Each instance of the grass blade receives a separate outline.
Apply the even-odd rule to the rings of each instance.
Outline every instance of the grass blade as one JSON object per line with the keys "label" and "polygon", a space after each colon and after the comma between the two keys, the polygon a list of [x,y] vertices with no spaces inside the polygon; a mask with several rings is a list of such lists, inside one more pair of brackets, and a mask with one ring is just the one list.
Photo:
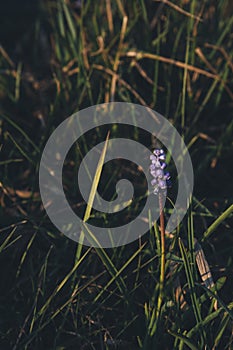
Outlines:
{"label": "grass blade", "polygon": [[104,147],[99,160],[96,171],[93,181],[89,197],[85,213],[83,221],[86,222],[89,218],[91,213],[92,207],[97,189],[100,180],[102,169],[103,169],[104,161],[107,149],[108,142],[109,138],[110,132],[108,132],[104,146]]}
{"label": "grass blade", "polygon": [[205,232],[203,235],[202,241],[206,240],[217,228],[222,222],[230,216],[233,211],[233,203],[229,208],[222,213],[209,227]]}

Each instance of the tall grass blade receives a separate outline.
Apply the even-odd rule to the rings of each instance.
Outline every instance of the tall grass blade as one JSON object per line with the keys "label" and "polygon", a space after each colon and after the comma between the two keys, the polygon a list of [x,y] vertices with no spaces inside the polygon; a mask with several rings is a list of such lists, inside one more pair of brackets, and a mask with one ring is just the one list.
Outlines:
{"label": "tall grass blade", "polygon": [[201,241],[203,241],[207,239],[217,228],[218,226],[232,214],[233,210],[233,203],[229,208],[224,211],[208,228],[205,232],[204,231],[203,237]]}

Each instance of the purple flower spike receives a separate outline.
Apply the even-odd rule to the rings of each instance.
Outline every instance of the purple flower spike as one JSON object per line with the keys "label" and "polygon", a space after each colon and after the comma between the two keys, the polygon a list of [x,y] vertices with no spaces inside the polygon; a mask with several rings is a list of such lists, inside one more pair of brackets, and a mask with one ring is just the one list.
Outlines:
{"label": "purple flower spike", "polygon": [[165,169],[167,165],[165,162],[166,156],[165,157],[165,152],[161,149],[157,149],[153,151],[153,155],[150,156],[151,163],[150,168],[150,172],[153,177],[153,179],[150,184],[154,187],[153,193],[157,195],[159,193],[163,193],[163,195],[166,191],[167,187],[170,187],[170,175],[168,172],[164,173],[164,169]]}

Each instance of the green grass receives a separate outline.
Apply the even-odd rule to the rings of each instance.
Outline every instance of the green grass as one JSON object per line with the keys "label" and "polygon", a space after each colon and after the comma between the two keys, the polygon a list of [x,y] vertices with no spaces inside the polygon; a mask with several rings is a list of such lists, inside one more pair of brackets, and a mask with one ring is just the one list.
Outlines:
{"label": "green grass", "polygon": [[[171,2],[120,0],[82,1],[82,8],[75,7],[75,1],[43,1],[31,12],[25,8],[25,21],[10,8],[7,16],[3,13],[0,28],[2,45],[0,49],[0,153],[0,216],[1,220],[0,235],[1,287],[0,298],[0,349],[57,349],[178,349],[232,349],[233,305],[232,281],[233,257],[232,213],[233,191],[232,161],[233,151],[232,93],[233,51],[232,24],[232,6],[228,0],[198,2],[194,0]],[[88,248],[72,241],[56,230],[47,217],[40,199],[38,183],[38,171],[40,159],[46,141],[56,127],[71,114],[89,106],[110,101],[131,102],[149,106],[169,119],[182,135],[191,155],[194,167],[195,185],[192,204],[186,217],[171,237],[166,237],[165,278],[159,315],[157,308],[160,292],[160,269],[161,255],[159,230],[157,226],[136,242],[114,249]],[[116,181],[125,176],[133,182],[136,194],[134,203],[119,215],[103,215],[93,210],[87,212],[76,182],[79,164],[86,153],[97,143],[105,141],[108,131],[111,137],[129,137],[153,149],[154,141],[148,134],[130,127],[106,126],[85,134],[69,152],[64,168],[64,187],[74,209],[80,216],[104,226],[130,221],[142,209],[146,188],[145,179],[134,164],[114,162],[103,166],[104,151],[99,163],[101,176],[96,179],[100,194],[107,200],[114,198]],[[207,290],[200,277],[194,254],[195,238],[200,242],[211,269],[215,286]],[[176,190],[175,170],[171,160],[169,167],[173,176],[173,188],[169,190],[169,196],[174,202]],[[177,277],[180,282],[182,296],[176,297]],[[168,203],[165,213],[167,220],[171,210]]]}

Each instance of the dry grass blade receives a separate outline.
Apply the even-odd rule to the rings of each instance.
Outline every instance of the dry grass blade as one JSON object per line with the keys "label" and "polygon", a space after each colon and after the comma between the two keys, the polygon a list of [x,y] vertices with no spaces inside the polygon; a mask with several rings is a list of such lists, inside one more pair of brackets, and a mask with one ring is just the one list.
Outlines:
{"label": "dry grass blade", "polygon": [[187,69],[188,70],[207,77],[219,81],[220,79],[218,75],[214,74],[192,65],[169,58],[154,54],[145,52],[129,51],[124,54],[124,56],[133,58],[139,60],[146,58],[149,59],[156,60],[173,65],[183,69]]}
{"label": "dry grass blade", "polygon": [[168,0],[153,0],[156,2],[161,2],[168,5],[169,6],[178,12],[185,15],[186,16],[190,17],[202,22],[204,20],[201,17],[197,16],[194,15],[184,10],[178,6],[174,4]]}
{"label": "dry grass blade", "polygon": [[197,48],[196,48],[195,52],[198,56],[206,65],[214,74],[219,77],[219,79],[223,85],[224,87],[224,88],[232,100],[233,98],[233,94],[231,90],[222,79],[218,74],[217,70],[214,68],[206,58],[203,53],[201,49],[199,47]]}
{"label": "dry grass blade", "polygon": [[[177,276],[174,281],[173,283],[175,294],[175,298],[182,311],[185,307],[187,307],[187,303],[186,303],[182,289],[180,280],[179,276]],[[169,277],[172,276],[177,273],[177,263],[173,261],[171,261],[169,265]]]}
{"label": "dry grass blade", "polygon": [[[121,29],[119,45],[118,44],[118,49],[116,55],[113,67],[113,71],[116,72],[117,72],[120,62],[121,50],[122,48],[125,35],[127,26],[128,18],[127,16],[124,16]],[[115,75],[112,76],[111,89],[111,101],[114,101],[114,99],[116,88],[117,76]]]}
{"label": "dry grass blade", "polygon": [[201,278],[205,285],[208,289],[214,287],[214,284],[211,272],[209,266],[209,265],[204,254],[203,250],[201,246],[195,238],[195,246],[194,246],[196,261],[197,265]]}
{"label": "dry grass blade", "polygon": [[[110,75],[115,75],[120,84],[121,84],[129,90],[134,96],[143,106],[148,107],[148,105],[145,100],[141,97],[137,91],[130,86],[125,80],[121,79],[119,75],[115,73],[110,69],[108,68],[103,67],[105,66],[93,64],[93,68],[97,70],[103,71]],[[148,108],[148,113],[152,115],[151,116],[159,125],[160,123],[160,122],[158,118],[156,117],[155,113],[152,112],[150,108]]]}
{"label": "dry grass blade", "polygon": [[[201,246],[195,238],[195,245],[194,250],[195,248],[195,254],[197,266],[202,280],[207,288],[209,289],[214,287],[215,286],[210,269],[202,248]],[[217,301],[215,301],[214,305],[214,309],[217,310],[218,308]]]}
{"label": "dry grass blade", "polygon": [[110,69],[105,67],[101,65],[99,65],[93,64],[93,68],[97,70],[103,71],[109,75],[117,77],[115,79],[119,81],[119,83],[126,87],[135,97],[143,106],[147,106],[147,104],[145,100],[139,95],[137,91],[132,88],[127,82],[120,78],[120,76]]}
{"label": "dry grass blade", "polygon": [[[194,250],[197,267],[200,274],[200,276],[206,288],[211,289],[215,286],[207,259],[206,258],[203,250],[197,239],[194,239],[195,244],[194,246]],[[180,284],[179,277],[177,277],[175,281],[176,300],[180,303],[182,310],[186,305],[186,301],[185,303],[183,292],[182,294],[182,289]],[[170,266],[171,275],[175,271],[176,267],[176,263],[172,263]],[[217,301],[214,305],[215,310],[217,310]]]}
{"label": "dry grass blade", "polygon": [[217,50],[222,53],[223,56],[226,60],[228,64],[232,71],[233,73],[233,68],[232,57],[230,57],[224,48],[216,46],[217,45],[208,44],[210,43],[205,43],[205,47],[212,48],[215,50]]}
{"label": "dry grass blade", "polygon": [[136,68],[141,76],[146,80],[149,84],[154,85],[154,81],[149,77],[144,69],[140,66],[136,60],[135,60],[133,61],[132,62],[132,66]]}
{"label": "dry grass blade", "polygon": [[12,61],[8,54],[0,44],[0,56],[1,54],[8,63],[9,63],[12,68],[16,67],[15,66],[14,62]]}
{"label": "dry grass blade", "polygon": [[112,35],[114,31],[113,18],[111,6],[111,2],[110,0],[106,0],[106,12],[108,24],[109,30]]}

